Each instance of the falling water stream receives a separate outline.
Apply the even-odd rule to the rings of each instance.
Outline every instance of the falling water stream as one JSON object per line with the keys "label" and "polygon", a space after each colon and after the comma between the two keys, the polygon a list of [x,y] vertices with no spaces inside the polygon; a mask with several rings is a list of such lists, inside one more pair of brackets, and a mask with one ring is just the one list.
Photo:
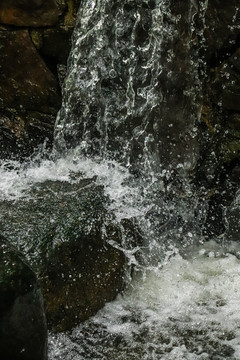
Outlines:
{"label": "falling water stream", "polygon": [[[41,154],[27,163],[21,164],[14,161],[2,161],[0,165],[1,185],[0,191],[1,213],[0,219],[4,234],[24,250],[24,238],[38,236],[45,230],[47,210],[41,207],[36,216],[31,209],[36,202],[49,202],[58,194],[52,184],[56,182],[72,186],[69,193],[74,197],[79,179],[73,174],[81,174],[81,179],[96,177],[96,182],[104,187],[105,194],[111,199],[108,206],[114,213],[118,222],[125,218],[135,218],[143,236],[143,242],[130,251],[124,247],[124,238],[121,246],[130,264],[134,265],[134,273],[126,275],[126,289],[89,320],[80,324],[70,332],[49,335],[49,360],[94,360],[167,359],[235,360],[240,358],[240,245],[222,237],[206,241],[202,233],[207,206],[191,182],[192,173],[199,156],[198,141],[198,120],[201,101],[201,80],[204,70],[204,65],[199,56],[199,49],[204,47],[203,30],[207,1],[198,2],[187,0],[183,4],[168,0],[82,0],[79,12],[63,95],[63,104],[56,123],[54,150],[50,157],[44,159]],[[28,222],[22,227],[18,227],[18,218],[24,214]],[[33,245],[29,257],[37,256]]]}

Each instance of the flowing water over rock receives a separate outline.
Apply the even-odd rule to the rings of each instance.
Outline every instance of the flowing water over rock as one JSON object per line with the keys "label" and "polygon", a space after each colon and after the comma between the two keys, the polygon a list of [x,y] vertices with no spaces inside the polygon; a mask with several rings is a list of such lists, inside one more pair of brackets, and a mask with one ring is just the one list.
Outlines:
{"label": "flowing water over rock", "polygon": [[[193,1],[186,1],[182,4],[167,0],[145,1],[86,1],[81,3],[73,41],[73,49],[70,56],[68,75],[65,85],[63,105],[56,124],[55,143],[57,149],[63,151],[80,144],[84,153],[89,153],[117,159],[126,165],[133,164],[135,171],[144,165],[146,173],[146,162],[151,162],[150,168],[158,169],[162,165],[172,168],[176,166],[190,168],[195,164],[198,152],[196,138],[200,91],[198,50],[201,46],[201,27],[203,27],[204,13],[207,2],[202,2],[198,5]],[[200,22],[200,31],[195,25]]]}
{"label": "flowing water over rock", "polygon": [[[12,169],[1,168],[1,176],[6,178],[5,187],[1,187],[1,227],[9,238],[28,253],[32,262],[39,258],[37,238],[47,233],[50,218],[54,222],[59,211],[65,216],[61,209],[55,208],[51,202],[65,202],[68,196],[71,204],[78,194],[79,172],[86,179],[98,175],[98,183],[104,186],[105,193],[112,200],[107,204],[115,213],[117,222],[124,218],[135,217],[145,233],[144,239],[145,243],[128,250],[126,242],[121,244],[129,261],[134,265],[135,271],[129,279],[127,289],[114,301],[109,303],[96,315],[67,333],[49,334],[49,358],[62,360],[101,359],[221,359],[237,360],[240,356],[239,311],[239,291],[240,249],[238,243],[220,239],[216,241],[204,242],[198,227],[193,223],[200,221],[192,216],[193,203],[188,200],[179,201],[170,199],[162,203],[163,214],[167,208],[173,219],[166,221],[166,231],[160,229],[158,235],[153,225],[156,218],[149,220],[148,213],[152,206],[152,200],[144,197],[141,187],[127,170],[115,163],[104,162],[98,163],[85,158],[77,161],[69,157],[54,162],[48,161],[22,168]],[[70,224],[68,220],[59,222],[59,234],[64,237],[64,226]],[[176,214],[182,217],[182,226],[175,221]],[[196,199],[195,207],[199,210],[199,205]],[[30,250],[25,248],[30,245]]]}
{"label": "flowing water over rock", "polygon": [[[201,103],[201,78],[204,73],[204,64],[198,54],[204,47],[204,18],[207,2],[158,0],[115,0],[82,0],[80,8],[63,96],[64,102],[56,123],[53,160],[42,160],[40,156],[27,164],[1,162],[0,219],[3,234],[28,254],[29,259],[35,267],[44,252],[41,245],[47,234],[51,241],[51,249],[58,249],[74,235],[78,238],[91,232],[96,225],[101,227],[101,234],[106,235],[107,226],[121,228],[121,240],[117,235],[105,236],[105,248],[111,247],[125,256],[128,267],[125,274],[125,288],[113,302],[109,302],[97,314],[67,333],[49,334],[49,356],[50,360],[173,359],[222,359],[237,360],[240,356],[240,334],[239,330],[240,312],[239,263],[240,249],[237,242],[230,243],[225,234],[207,243],[202,231],[207,212],[207,204],[191,181],[198,156],[198,120]],[[90,209],[84,208],[82,194],[92,194],[92,181],[99,191],[96,197],[89,197]],[[237,199],[226,214],[226,221],[230,221],[237,206]],[[66,304],[63,315],[69,317]],[[96,273],[96,277],[101,284],[101,276]],[[74,277],[70,288],[74,290]]]}

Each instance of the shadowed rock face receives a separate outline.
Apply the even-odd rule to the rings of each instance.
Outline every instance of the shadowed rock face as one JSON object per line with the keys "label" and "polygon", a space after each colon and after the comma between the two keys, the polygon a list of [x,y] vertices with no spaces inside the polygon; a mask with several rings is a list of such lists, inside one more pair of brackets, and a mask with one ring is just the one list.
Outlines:
{"label": "shadowed rock face", "polygon": [[222,0],[208,0],[208,7],[206,13],[206,27],[204,32],[206,40],[205,47],[206,45],[206,58],[207,62],[211,64],[218,63],[227,56],[231,54],[236,47],[239,42],[239,37],[240,33],[239,24],[240,17],[239,8],[239,0],[220,1]]}
{"label": "shadowed rock face", "polygon": [[47,0],[49,1],[41,0],[2,0],[0,6],[0,22],[7,25],[39,27],[44,26],[52,26],[56,24],[58,20],[58,18],[61,14],[61,10],[57,7],[57,1],[53,0]]}
{"label": "shadowed rock face", "polygon": [[90,233],[90,236],[73,240],[67,243],[59,244],[52,253],[49,264],[45,265],[45,269],[42,274],[42,281],[43,293],[47,309],[47,315],[49,326],[54,332],[68,330],[82,321],[87,319],[103,307],[106,302],[114,299],[123,289],[123,285],[125,262],[125,258],[122,252],[107,244],[98,241],[102,238],[102,234],[96,234],[98,238],[94,238]]}
{"label": "shadowed rock face", "polygon": [[32,43],[29,34],[27,30],[8,31],[2,30],[0,32],[1,50],[2,54],[0,67],[1,75],[0,82],[1,102],[1,106],[10,107],[16,107],[21,109],[30,110],[38,109],[39,112],[51,113],[55,113],[60,105],[60,97],[57,90],[57,81],[40,57]]}
{"label": "shadowed rock face", "polygon": [[22,159],[32,154],[37,147],[47,140],[48,148],[52,143],[55,118],[61,102],[60,87],[65,76],[67,59],[71,45],[71,37],[79,0],[46,1],[38,0],[27,1],[21,0],[7,1],[3,0],[0,4],[0,123],[0,158],[8,158],[15,157]]}
{"label": "shadowed rock face", "polygon": [[36,144],[42,143],[47,136],[51,140],[56,113],[61,102],[57,80],[39,55],[31,40],[28,30],[22,30],[10,31],[5,29],[0,31],[0,49],[1,53],[0,68],[0,120],[1,156],[7,156],[10,148],[15,155],[19,151],[27,154],[32,152]]}
{"label": "shadowed rock face", "polygon": [[0,235],[0,349],[1,357],[6,360],[47,360],[47,330],[42,295],[36,276],[27,263],[22,254],[21,254]]}

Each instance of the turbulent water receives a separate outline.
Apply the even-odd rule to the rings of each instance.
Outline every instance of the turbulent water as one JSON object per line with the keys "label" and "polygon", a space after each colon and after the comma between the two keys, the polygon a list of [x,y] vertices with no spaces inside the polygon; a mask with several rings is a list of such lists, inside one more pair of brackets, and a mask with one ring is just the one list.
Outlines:
{"label": "turbulent water", "polygon": [[214,242],[193,251],[188,258],[176,254],[165,260],[160,271],[149,271],[143,276],[136,275],[131,287],[124,295],[120,296],[112,303],[108,304],[95,317],[73,330],[72,334],[65,334],[50,337],[50,359],[122,359],[163,359],[168,360],[199,359],[203,360],[212,359],[239,359],[240,355],[239,302],[239,279],[240,263],[236,256],[225,252]]}
{"label": "turbulent water", "polygon": [[[202,233],[202,227],[206,216],[207,206],[191,183],[191,172],[198,158],[197,127],[201,93],[200,87],[203,65],[198,59],[199,49],[205,43],[202,39],[206,2],[185,1],[183,5],[167,0],[115,0],[82,0],[70,58],[68,74],[64,90],[64,102],[56,123],[54,152],[48,161],[40,156],[24,164],[12,161],[0,163],[0,199],[2,232],[24,250],[24,236],[30,238],[44,232],[47,214],[41,204],[46,203],[59,195],[52,184],[58,182],[68,187],[69,194],[74,198],[79,179],[96,177],[97,184],[101,184],[110,200],[108,205],[118,221],[124,218],[135,218],[143,235],[143,243],[130,252],[122,245],[122,249],[129,260],[135,267],[135,272],[125,291],[90,319],[76,327],[72,332],[49,336],[49,360],[96,360],[165,359],[236,360],[240,358],[240,248],[237,243],[230,243],[224,235],[207,243]],[[24,226],[19,227],[19,218],[25,216],[27,220]],[[38,200],[38,219],[32,211]],[[33,247],[32,257],[37,256]]]}
{"label": "turbulent water", "polygon": [[[48,188],[53,193],[51,184],[58,180],[63,184],[76,185],[76,178],[72,175],[80,173],[85,177],[98,176],[98,183],[103,185],[106,193],[111,199],[109,206],[115,211],[117,218],[135,217],[147,232],[146,241],[148,248],[142,247],[145,264],[134,257],[134,252],[126,254],[135,266],[135,273],[126,290],[89,320],[76,327],[72,332],[49,336],[49,360],[122,359],[228,359],[235,360],[240,358],[240,290],[239,286],[240,276],[240,246],[235,242],[230,242],[223,237],[217,241],[205,242],[197,227],[193,226],[192,215],[193,204],[183,200],[183,204],[178,200],[162,203],[163,213],[167,208],[174,220],[177,213],[184,216],[186,229],[181,225],[176,226],[174,221],[169,222],[170,230],[159,232],[158,238],[153,222],[148,219],[149,209],[152,209],[152,200],[145,198],[141,186],[125,168],[113,162],[90,160],[86,158],[68,156],[55,161],[47,160],[30,164],[2,163],[0,169],[2,182],[0,191],[1,203],[1,222],[5,236],[13,235],[12,241],[25,239],[38,231],[41,224],[40,217],[31,222],[29,215],[37,217],[31,210],[31,203],[37,202],[36,193],[45,203],[51,200],[46,196]],[[24,225],[24,233],[18,228],[17,209],[24,208],[28,223]],[[48,215],[45,211],[43,221],[47,221]],[[74,197],[75,186],[70,192]],[[196,199],[195,208],[200,209]]]}

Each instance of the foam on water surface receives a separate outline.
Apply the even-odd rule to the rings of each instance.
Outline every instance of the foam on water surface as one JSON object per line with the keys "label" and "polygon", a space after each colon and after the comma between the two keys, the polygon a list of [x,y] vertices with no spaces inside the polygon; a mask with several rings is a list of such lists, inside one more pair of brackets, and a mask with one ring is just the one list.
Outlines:
{"label": "foam on water surface", "polygon": [[[62,334],[50,337],[50,359],[134,359],[171,359],[178,360],[187,359],[191,360],[196,359],[240,359],[240,263],[236,255],[227,253],[221,246],[214,242],[210,242],[197,248],[186,259],[178,253],[163,263],[162,270],[148,271],[144,274],[137,274],[130,287],[124,295],[119,295],[115,301],[106,305],[97,315],[84,324],[77,328],[70,334]],[[240,250],[235,245],[235,254]]]}
{"label": "foam on water surface", "polygon": [[[224,359],[235,360],[240,357],[240,267],[239,258],[240,250],[235,243],[225,242],[226,246],[211,242],[179,248],[177,238],[172,238],[174,245],[165,248],[164,256],[155,264],[149,260],[145,266],[137,267],[134,277],[127,290],[113,302],[107,304],[97,315],[81,325],[68,334],[51,335],[49,356],[51,360],[124,359],[201,359]],[[10,200],[18,201],[31,195],[31,188],[39,184],[46,184],[48,180],[72,183],[76,182],[80,173],[83,178],[96,176],[98,184],[103,185],[106,193],[111,200],[110,205],[119,218],[138,216],[144,220],[153,201],[145,201],[149,193],[143,191],[125,168],[112,161],[99,161],[72,155],[54,161],[48,160],[36,161],[29,164],[20,164],[16,162],[2,162],[0,193],[1,201]],[[156,239],[153,246],[154,231],[149,242],[151,258],[158,257],[158,248],[163,239]],[[174,232],[170,233],[172,237],[179,234],[179,228]],[[187,235],[191,240],[193,231],[188,231]],[[159,181],[152,177],[151,184]],[[191,208],[185,208],[185,212],[191,212]],[[178,205],[169,203],[170,208]]]}

